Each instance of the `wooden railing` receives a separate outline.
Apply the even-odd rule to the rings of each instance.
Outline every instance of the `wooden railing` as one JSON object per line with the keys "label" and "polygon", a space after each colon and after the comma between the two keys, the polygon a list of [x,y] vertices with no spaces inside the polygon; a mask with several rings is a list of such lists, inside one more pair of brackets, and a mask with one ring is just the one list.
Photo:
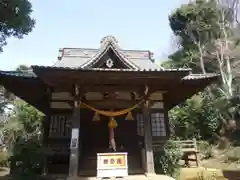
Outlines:
{"label": "wooden railing", "polygon": [[189,161],[193,161],[197,163],[196,164],[197,168],[199,164],[198,155],[199,151],[198,153],[197,143],[196,139],[192,139],[194,140],[184,140],[174,141],[176,142],[180,145],[182,153],[183,153],[183,158],[185,161],[185,165],[189,167],[190,166]]}

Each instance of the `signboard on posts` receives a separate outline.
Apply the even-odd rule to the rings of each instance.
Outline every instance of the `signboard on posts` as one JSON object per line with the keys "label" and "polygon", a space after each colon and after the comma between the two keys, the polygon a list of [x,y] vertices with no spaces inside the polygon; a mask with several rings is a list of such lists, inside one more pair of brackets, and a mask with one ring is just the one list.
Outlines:
{"label": "signboard on posts", "polygon": [[128,176],[128,168],[127,153],[125,152],[121,152],[123,153],[98,153],[97,156],[97,178],[105,178],[110,177],[108,178],[115,177],[123,177]]}

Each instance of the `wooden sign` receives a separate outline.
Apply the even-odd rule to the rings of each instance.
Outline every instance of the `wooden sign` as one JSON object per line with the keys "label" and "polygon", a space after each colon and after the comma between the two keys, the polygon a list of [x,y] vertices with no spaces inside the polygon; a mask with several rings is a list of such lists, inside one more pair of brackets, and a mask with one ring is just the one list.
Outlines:
{"label": "wooden sign", "polygon": [[121,153],[98,153],[97,156],[97,176],[98,178],[111,177],[124,177],[128,175],[128,168],[127,157],[127,153],[125,152]]}

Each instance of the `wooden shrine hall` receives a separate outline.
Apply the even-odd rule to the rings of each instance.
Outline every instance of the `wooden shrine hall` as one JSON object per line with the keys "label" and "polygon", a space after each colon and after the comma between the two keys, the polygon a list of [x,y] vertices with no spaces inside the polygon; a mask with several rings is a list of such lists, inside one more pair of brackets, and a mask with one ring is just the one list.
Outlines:
{"label": "wooden shrine hall", "polygon": [[109,152],[128,152],[128,169],[129,173],[155,174],[153,153],[163,148],[164,142],[168,139],[171,129],[171,124],[168,119],[168,111],[172,108],[203,89],[210,84],[216,82],[219,77],[215,74],[192,74],[190,69],[166,69],[155,63],[152,52],[145,50],[123,50],[114,36],[107,36],[102,39],[98,49],[80,48],[64,48],[59,50],[58,60],[51,66],[32,66],[32,71],[0,71],[0,84],[20,98],[32,105],[45,114],[44,125],[44,143],[48,150],[46,154],[46,173],[64,173],[70,176],[90,176],[96,174],[97,158],[95,154]]}

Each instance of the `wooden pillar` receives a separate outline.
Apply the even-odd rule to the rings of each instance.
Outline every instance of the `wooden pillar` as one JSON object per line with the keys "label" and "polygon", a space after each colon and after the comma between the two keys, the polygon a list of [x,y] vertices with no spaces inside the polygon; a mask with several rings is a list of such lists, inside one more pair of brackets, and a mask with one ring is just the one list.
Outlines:
{"label": "wooden pillar", "polygon": [[[47,146],[49,145],[48,141],[49,137],[49,129],[51,118],[51,104],[52,90],[50,88],[46,88],[46,102],[43,102],[46,104],[45,115],[43,118],[44,118],[42,124],[43,140],[42,138],[43,142],[43,147],[44,145],[45,149],[46,149],[50,148]],[[48,172],[48,154],[45,154],[44,166],[43,173],[43,174],[47,174]]]}
{"label": "wooden pillar", "polygon": [[144,121],[144,134],[145,152],[145,172],[147,176],[155,175],[154,162],[153,150],[152,145],[152,132],[150,115],[149,110],[148,102],[146,101],[143,106],[142,109]]}
{"label": "wooden pillar", "polygon": [[[48,149],[48,143],[49,127],[49,113],[46,113],[44,117],[43,118],[42,126],[43,138],[42,136],[43,146],[46,148],[44,149]],[[49,154],[45,153],[44,161],[43,174],[47,174],[48,172],[48,155]]]}
{"label": "wooden pillar", "polygon": [[171,135],[171,131],[170,129],[171,127],[170,126],[168,113],[169,109],[169,108],[168,104],[164,95],[163,96],[163,101],[164,105],[163,103],[164,111],[164,120],[166,132],[166,136],[168,140]]}
{"label": "wooden pillar", "polygon": [[69,172],[69,178],[73,178],[73,179],[77,178],[78,174],[79,160],[79,148],[80,144],[79,142],[80,126],[80,101],[79,90],[78,86],[75,85],[74,90],[74,103],[72,121],[72,132],[71,136],[70,153]]}

